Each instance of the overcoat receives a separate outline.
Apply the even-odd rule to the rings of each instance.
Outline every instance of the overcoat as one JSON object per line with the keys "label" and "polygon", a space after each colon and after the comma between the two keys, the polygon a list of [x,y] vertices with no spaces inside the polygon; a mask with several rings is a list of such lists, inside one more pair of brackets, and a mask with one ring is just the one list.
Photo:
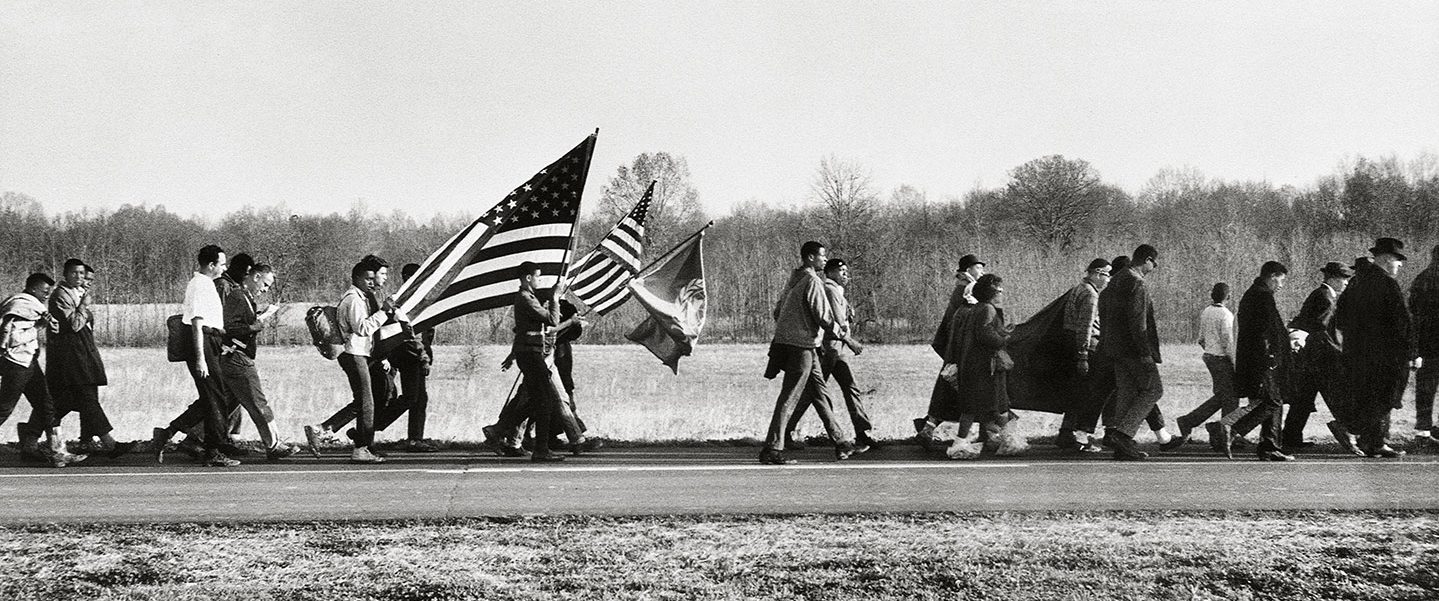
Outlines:
{"label": "overcoat", "polygon": [[1006,412],[1010,409],[1007,385],[1008,372],[994,369],[996,353],[1005,349],[1009,336],[1002,310],[985,301],[955,313],[945,361],[958,364],[958,388],[960,404],[968,414],[980,414],[994,412]]}
{"label": "overcoat", "polygon": [[1235,373],[1235,393],[1237,397],[1282,399],[1284,376],[1287,370],[1289,351],[1287,329],[1277,307],[1273,290],[1263,278],[1257,278],[1241,298],[1236,318],[1238,332],[1236,342]]}
{"label": "overcoat", "polygon": [[108,384],[106,371],[94,340],[92,320],[93,316],[88,309],[79,308],[79,295],[82,291],[59,285],[48,301],[48,311],[52,317],[51,327],[48,333],[46,356],[46,383],[53,388],[80,386],[103,386]]}
{"label": "overcoat", "polygon": [[[1416,344],[1410,316],[1398,282],[1380,267],[1371,264],[1361,267],[1337,301],[1333,323],[1341,336],[1342,362],[1350,380],[1356,403],[1375,402],[1374,395],[1363,393],[1367,390],[1396,388],[1402,392],[1402,379],[1407,378],[1407,362],[1416,356]],[[1385,396],[1391,408],[1401,408],[1402,395],[1397,393]]]}

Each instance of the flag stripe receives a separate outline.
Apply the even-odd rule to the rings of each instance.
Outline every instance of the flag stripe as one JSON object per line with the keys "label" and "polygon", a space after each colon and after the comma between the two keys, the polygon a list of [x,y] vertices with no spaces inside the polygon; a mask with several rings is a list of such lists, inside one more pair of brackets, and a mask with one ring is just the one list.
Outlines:
{"label": "flag stripe", "polygon": [[[597,298],[604,296],[605,292],[619,285],[621,285],[633,275],[618,265],[612,265],[610,269],[599,273],[603,278],[584,290],[582,298],[586,297]],[[582,291],[576,290],[576,295],[580,296]]]}

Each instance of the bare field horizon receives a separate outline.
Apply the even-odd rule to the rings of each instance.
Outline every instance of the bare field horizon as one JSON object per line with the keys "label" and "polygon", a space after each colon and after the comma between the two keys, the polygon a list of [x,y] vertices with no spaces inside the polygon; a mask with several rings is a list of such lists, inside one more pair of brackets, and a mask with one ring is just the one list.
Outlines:
{"label": "bare field horizon", "polygon": [[[576,404],[592,435],[608,439],[641,442],[763,439],[780,383],[762,378],[767,344],[699,345],[693,356],[682,360],[676,376],[640,346],[576,345],[575,354]],[[516,380],[517,370],[501,372],[498,365],[509,352],[508,345],[436,346],[436,362],[428,383],[430,399],[426,437],[442,441],[471,442],[482,440],[480,428],[493,422]],[[167,425],[196,395],[183,363],[168,363],[161,348],[102,348],[111,384],[101,388],[101,397],[119,440],[147,440],[153,427]],[[320,422],[350,401],[349,387],[337,363],[324,359],[310,346],[261,346],[257,363],[265,392],[276,415],[275,430],[281,439],[303,443],[302,425]],[[912,418],[924,415],[939,361],[926,345],[870,345],[853,364],[860,387],[875,390],[866,400],[879,440],[899,440],[913,437]],[[1175,418],[1204,401],[1211,394],[1209,377],[1195,345],[1164,345],[1161,371],[1166,396],[1159,402],[1172,429]],[[1031,438],[1053,436],[1061,418],[1055,414],[1020,411],[1019,433]],[[1327,442],[1328,411],[1322,404],[1309,423],[1309,436]],[[1395,410],[1393,433],[1402,441],[1412,430],[1413,410]],[[404,439],[406,421],[402,418],[376,438],[381,441]],[[800,427],[806,435],[823,435],[823,429],[811,411]],[[65,433],[73,439],[78,431],[78,417],[73,414],[66,418]],[[29,405],[21,402],[12,421],[28,420]],[[247,417],[239,439],[257,439]],[[14,428],[7,428],[0,440],[15,441]],[[1140,443],[1153,441],[1151,434],[1140,432]]]}

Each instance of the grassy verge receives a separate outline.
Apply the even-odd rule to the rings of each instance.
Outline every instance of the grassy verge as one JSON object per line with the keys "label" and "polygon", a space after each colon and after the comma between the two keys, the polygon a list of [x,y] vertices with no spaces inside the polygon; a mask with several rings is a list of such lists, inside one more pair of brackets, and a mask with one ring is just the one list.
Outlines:
{"label": "grassy verge", "polygon": [[1439,514],[1420,512],[1365,512],[1361,513],[957,514],[764,517],[540,518],[420,523],[30,527],[0,530],[0,598],[18,600],[68,598],[149,599],[297,599],[878,599],[1432,599],[1439,590]]}

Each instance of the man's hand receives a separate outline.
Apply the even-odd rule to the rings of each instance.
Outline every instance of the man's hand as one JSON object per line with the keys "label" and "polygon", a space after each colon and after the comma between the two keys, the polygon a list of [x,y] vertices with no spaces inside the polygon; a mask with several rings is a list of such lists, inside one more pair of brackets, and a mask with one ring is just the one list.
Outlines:
{"label": "man's hand", "polygon": [[512,354],[506,357],[502,362],[500,366],[501,371],[506,371],[512,367],[514,363],[514,358]]}
{"label": "man's hand", "polygon": [[851,338],[847,338],[844,342],[856,356],[860,355],[863,351],[864,347],[862,343],[855,339]]}
{"label": "man's hand", "polygon": [[196,372],[201,379],[207,378],[210,374],[207,363],[204,360],[202,350],[198,361],[196,361]]}
{"label": "man's hand", "polygon": [[1423,357],[1415,357],[1410,363],[1411,369],[1417,370],[1422,369],[1423,365]]}
{"label": "man's hand", "polygon": [[395,310],[395,306],[393,297],[386,297],[381,304],[381,310],[387,313],[393,313]]}
{"label": "man's hand", "polygon": [[940,376],[947,381],[953,383],[957,381],[958,369],[958,365],[953,363],[946,363],[943,367],[940,373]]}

